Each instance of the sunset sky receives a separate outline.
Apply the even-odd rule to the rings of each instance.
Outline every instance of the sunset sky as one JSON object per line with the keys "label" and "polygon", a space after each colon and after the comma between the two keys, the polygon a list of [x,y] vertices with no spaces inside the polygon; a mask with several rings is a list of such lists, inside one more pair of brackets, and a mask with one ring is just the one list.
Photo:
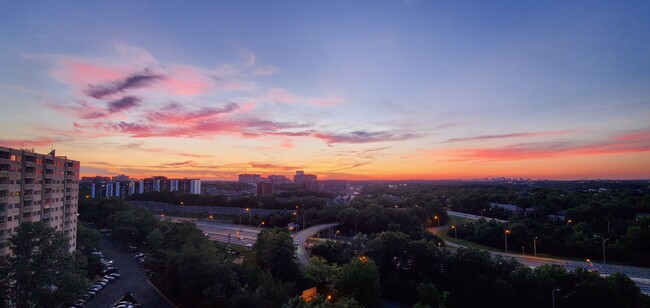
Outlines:
{"label": "sunset sky", "polygon": [[81,161],[82,176],[126,174],[136,177],[159,175],[234,180],[239,173],[292,174],[298,169],[332,179],[441,179],[499,177],[566,179],[650,179],[650,1],[513,1],[509,2],[407,1],[77,1],[35,2],[9,1],[0,3],[0,146],[31,148],[46,154],[53,146],[58,154]]}

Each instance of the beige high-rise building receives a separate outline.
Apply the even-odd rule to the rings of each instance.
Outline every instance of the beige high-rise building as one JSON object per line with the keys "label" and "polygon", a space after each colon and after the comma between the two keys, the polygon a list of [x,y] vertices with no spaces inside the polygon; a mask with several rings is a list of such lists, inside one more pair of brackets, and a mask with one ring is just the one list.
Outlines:
{"label": "beige high-rise building", "polygon": [[55,156],[54,151],[47,155],[35,153],[29,150],[15,149],[0,146],[0,255],[9,254],[8,239],[18,228],[21,223],[41,221],[58,231],[65,233],[69,240],[68,249],[73,252],[76,248],[78,196],[79,190],[79,173],[80,163],[61,156]]}

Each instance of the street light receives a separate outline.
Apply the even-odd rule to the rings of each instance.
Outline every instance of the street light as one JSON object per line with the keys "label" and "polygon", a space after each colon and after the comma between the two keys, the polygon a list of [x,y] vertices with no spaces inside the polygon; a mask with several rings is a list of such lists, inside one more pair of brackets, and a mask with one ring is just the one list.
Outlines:
{"label": "street light", "polygon": [[505,253],[508,253],[508,245],[507,236],[510,232],[510,230],[509,229],[505,229],[504,235],[505,241]]}
{"label": "street light", "polygon": [[451,227],[454,231],[455,235],[455,239],[457,240],[457,229],[455,225],[452,225]]}
{"label": "street light", "polygon": [[606,264],[606,258],[605,243],[610,239],[603,239],[602,245],[603,249],[603,264]]}
{"label": "street light", "polygon": [[538,239],[538,237],[534,237],[534,255],[536,258],[536,242]]}
{"label": "street light", "polygon": [[437,222],[438,229],[440,226],[440,220],[438,216],[436,214],[434,217],[434,220],[438,221]]}
{"label": "street light", "polygon": [[568,221],[567,219],[567,225],[566,223],[567,226],[573,222],[570,218]]}
{"label": "street light", "polygon": [[560,289],[557,289],[557,288],[553,290],[552,293],[552,308],[555,308],[555,295],[554,297],[555,292],[560,292]]}
{"label": "street light", "polygon": [[607,233],[610,234],[610,221],[606,216],[605,218],[607,222]]}

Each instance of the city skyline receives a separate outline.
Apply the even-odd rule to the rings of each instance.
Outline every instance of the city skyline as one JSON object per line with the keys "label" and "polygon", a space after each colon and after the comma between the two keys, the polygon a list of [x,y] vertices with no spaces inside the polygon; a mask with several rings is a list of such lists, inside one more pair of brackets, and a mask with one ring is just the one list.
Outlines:
{"label": "city skyline", "polygon": [[292,175],[295,170],[306,170],[325,179],[441,179],[507,177],[541,179],[649,179],[650,171],[650,4],[643,2],[561,2],[494,4],[432,3],[422,1],[368,2],[313,2],[251,3],[231,2],[183,4],[144,2],[132,3],[70,3],[53,6],[19,3],[0,3],[0,34],[5,38],[0,50],[0,146],[34,148],[39,154],[54,150],[81,162],[81,176],[126,174],[141,178],[154,174],[168,177],[235,180],[240,173]]}

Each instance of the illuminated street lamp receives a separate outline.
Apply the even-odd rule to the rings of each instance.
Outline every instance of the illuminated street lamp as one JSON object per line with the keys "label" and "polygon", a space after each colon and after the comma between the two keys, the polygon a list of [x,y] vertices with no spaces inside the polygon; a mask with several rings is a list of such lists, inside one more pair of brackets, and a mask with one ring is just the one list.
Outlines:
{"label": "illuminated street lamp", "polygon": [[554,297],[555,292],[560,292],[560,289],[557,289],[557,288],[553,290],[552,293],[552,307],[555,308],[555,295]]}
{"label": "illuminated street lamp", "polygon": [[536,250],[537,252],[536,247],[536,242],[538,239],[538,237],[534,237],[534,255],[536,258]]}
{"label": "illuminated street lamp", "polygon": [[434,217],[434,220],[438,221],[437,222],[438,229],[440,226],[440,220],[438,216],[436,214]]}
{"label": "illuminated street lamp", "polygon": [[606,255],[605,246],[606,242],[610,239],[603,239],[602,245],[603,249],[603,264],[606,264]]}
{"label": "illuminated street lamp", "polygon": [[451,227],[454,231],[455,235],[455,239],[457,240],[457,227],[454,225],[451,226]]}
{"label": "illuminated street lamp", "polygon": [[573,222],[570,218],[568,221],[567,219],[567,225],[566,223],[567,226]]}
{"label": "illuminated street lamp", "polygon": [[246,208],[245,210],[249,213],[249,225],[253,224],[252,223],[252,210],[251,212],[250,208]]}
{"label": "illuminated street lamp", "polygon": [[508,253],[508,243],[507,236],[510,232],[510,230],[509,229],[505,229],[504,233],[505,243],[505,253]]}

